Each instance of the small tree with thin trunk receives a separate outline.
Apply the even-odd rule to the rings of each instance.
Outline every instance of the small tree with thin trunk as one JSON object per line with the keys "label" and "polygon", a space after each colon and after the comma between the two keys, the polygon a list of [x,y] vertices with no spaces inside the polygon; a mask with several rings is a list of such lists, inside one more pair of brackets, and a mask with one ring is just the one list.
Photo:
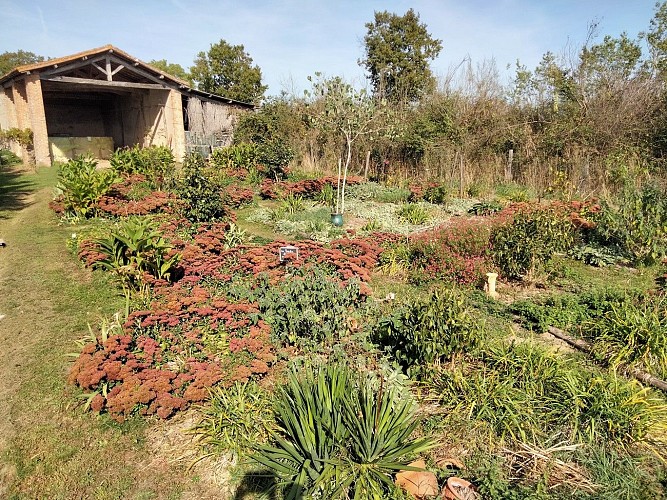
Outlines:
{"label": "small tree with thin trunk", "polygon": [[393,128],[389,119],[390,110],[385,101],[374,98],[364,89],[358,90],[346,82],[340,77],[324,78],[317,72],[315,80],[309,77],[313,84],[312,95],[317,99],[321,99],[323,103],[317,110],[312,117],[314,124],[324,132],[337,135],[342,147],[342,155],[338,163],[338,181],[335,211],[342,214],[345,208],[344,199],[346,182],[352,156],[352,149],[356,140],[363,136],[375,136],[391,134]]}

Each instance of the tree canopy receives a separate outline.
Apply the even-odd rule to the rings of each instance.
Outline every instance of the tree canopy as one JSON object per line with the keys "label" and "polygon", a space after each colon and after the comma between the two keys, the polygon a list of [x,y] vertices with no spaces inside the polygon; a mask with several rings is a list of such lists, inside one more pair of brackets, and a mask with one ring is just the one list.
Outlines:
{"label": "tree canopy", "polygon": [[169,63],[165,58],[160,60],[152,60],[149,64],[162,71],[168,74],[185,81],[191,82],[191,77],[189,73],[179,64],[175,63]]}
{"label": "tree canopy", "polygon": [[442,42],[430,35],[425,24],[419,22],[419,14],[410,9],[402,16],[384,11],[375,13],[374,22],[366,24],[367,32],[364,38],[365,48],[365,57],[359,61],[360,65],[366,68],[375,94],[393,101],[404,100],[415,101],[435,88],[435,79],[429,67],[430,61],[438,56],[442,48]]}
{"label": "tree canopy", "polygon": [[208,52],[200,52],[197,56],[191,69],[191,76],[198,89],[218,94],[236,100],[253,103],[260,102],[268,86],[262,85],[262,77],[260,68],[253,64],[252,58],[246,53],[243,45],[232,45],[221,39],[217,44],[212,44]]}
{"label": "tree canopy", "polygon": [[8,51],[0,54],[0,76],[8,73],[16,67],[22,65],[31,64],[44,61],[45,57],[37,55],[32,52],[21,50],[14,52],[10,52]]}

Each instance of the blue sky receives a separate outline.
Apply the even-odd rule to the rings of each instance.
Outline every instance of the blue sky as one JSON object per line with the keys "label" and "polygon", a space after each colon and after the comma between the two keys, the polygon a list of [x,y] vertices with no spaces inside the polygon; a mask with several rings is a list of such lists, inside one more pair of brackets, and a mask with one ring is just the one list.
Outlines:
{"label": "blue sky", "polygon": [[250,0],[240,1],[191,0],[0,0],[0,52],[22,49],[46,56],[59,57],[110,43],[142,60],[163,59],[189,67],[197,54],[222,38],[232,44],[242,44],[261,70],[271,96],[282,90],[300,92],[309,86],[306,77],[317,71],[329,76],[340,75],[361,86],[365,75],[356,62],[363,54],[364,24],[373,20],[374,11],[387,10],[401,15],[411,8],[417,11],[433,36],[442,40],[444,49],[431,66],[436,75],[443,76],[467,57],[475,64],[493,58],[504,79],[509,74],[505,68],[518,60],[533,69],[547,50],[560,53],[585,41],[590,21],[599,21],[599,39],[608,34],[616,36],[625,31],[632,37],[647,29],[655,10],[654,0],[384,0]]}

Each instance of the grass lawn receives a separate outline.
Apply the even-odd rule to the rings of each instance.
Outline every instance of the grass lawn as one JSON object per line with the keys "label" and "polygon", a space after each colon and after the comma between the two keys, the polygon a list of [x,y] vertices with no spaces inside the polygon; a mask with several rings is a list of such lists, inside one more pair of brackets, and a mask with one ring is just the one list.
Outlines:
{"label": "grass lawn", "polygon": [[123,308],[123,301],[112,284],[80,267],[72,256],[68,255],[64,242],[77,227],[60,225],[48,206],[56,180],[56,169],[42,169],[37,172],[0,171],[0,239],[7,241],[7,246],[0,249],[0,315],[5,315],[0,321],[0,498],[201,498],[214,496],[206,493],[195,474],[186,470],[187,463],[178,463],[164,455],[156,438],[150,422],[132,420],[121,425],[104,416],[85,411],[72,386],[67,385],[68,353],[78,351],[74,341],[88,333],[87,324],[96,325],[101,318]]}

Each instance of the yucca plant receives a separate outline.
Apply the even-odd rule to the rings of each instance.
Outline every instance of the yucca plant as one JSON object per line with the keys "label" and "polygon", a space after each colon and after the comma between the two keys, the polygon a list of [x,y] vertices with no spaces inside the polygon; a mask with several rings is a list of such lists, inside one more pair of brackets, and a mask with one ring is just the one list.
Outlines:
{"label": "yucca plant", "polygon": [[297,499],[314,496],[331,499],[340,498],[376,499],[387,498],[387,493],[396,487],[391,480],[392,472],[408,469],[408,458],[435,446],[430,438],[410,439],[417,425],[414,404],[410,398],[399,398],[395,389],[374,391],[368,381],[342,364],[290,372],[288,384],[279,396],[276,406],[276,412],[280,432],[275,436],[275,446],[257,446],[254,459],[272,471],[287,491],[285,499]]}

